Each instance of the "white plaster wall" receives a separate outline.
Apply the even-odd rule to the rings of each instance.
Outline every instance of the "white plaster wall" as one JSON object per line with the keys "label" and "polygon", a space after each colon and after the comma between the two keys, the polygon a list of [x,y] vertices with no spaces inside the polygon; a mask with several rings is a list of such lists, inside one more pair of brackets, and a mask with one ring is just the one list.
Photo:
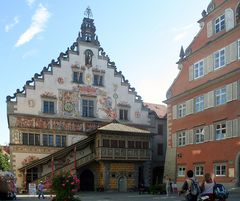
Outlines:
{"label": "white plaster wall", "polygon": [[[104,79],[104,87],[99,87],[101,90],[106,91],[107,95],[112,98],[113,108],[115,104],[113,96],[114,92],[115,94],[113,85],[117,85],[117,89],[116,92],[118,95],[117,103],[125,103],[130,105],[130,120],[132,123],[143,124],[149,124],[148,115],[147,110],[142,110],[142,103],[135,102],[135,95],[128,92],[128,85],[121,85],[121,78],[114,76],[114,69],[107,67],[107,61],[102,59],[98,59],[98,49],[93,47],[81,46],[79,49],[79,55],[71,54],[69,56],[69,61],[61,60],[61,67],[53,67],[52,74],[44,74],[44,81],[35,81],[35,89],[26,89],[26,97],[17,97],[17,108],[16,113],[29,114],[37,115],[42,114],[42,100],[41,95],[47,92],[54,95],[58,98],[58,93],[59,89],[64,90],[71,90],[77,85],[72,83],[72,71],[71,64],[79,64],[79,66],[84,66],[85,62],[84,50],[88,49],[92,50],[94,54],[92,61],[92,67],[88,69],[86,66],[85,75],[90,72],[92,75],[92,68],[96,67],[100,69],[105,70]],[[97,110],[97,117],[101,119],[106,119],[106,115],[103,111]],[[64,80],[64,84],[58,84],[58,77],[62,77]],[[140,117],[136,119],[135,113],[140,112]],[[97,100],[97,102],[97,109],[101,106]],[[31,100],[33,103],[30,107]],[[58,117],[58,114],[54,115]],[[59,105],[56,106],[59,108]],[[126,77],[127,80],[127,74]]]}

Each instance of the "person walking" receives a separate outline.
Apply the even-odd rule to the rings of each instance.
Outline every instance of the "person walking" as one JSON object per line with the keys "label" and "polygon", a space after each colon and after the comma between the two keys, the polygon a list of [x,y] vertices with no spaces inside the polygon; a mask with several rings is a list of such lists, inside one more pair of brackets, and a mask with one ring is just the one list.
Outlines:
{"label": "person walking", "polygon": [[198,196],[200,193],[200,188],[197,181],[194,177],[194,174],[192,170],[188,170],[187,173],[187,177],[184,183],[180,192],[179,193],[180,196],[182,193],[185,193],[185,197],[186,201],[197,201],[198,197]]}
{"label": "person walking", "polygon": [[40,199],[41,195],[43,199],[45,199],[44,192],[44,185],[42,181],[40,181],[40,183],[38,185],[38,199]]}

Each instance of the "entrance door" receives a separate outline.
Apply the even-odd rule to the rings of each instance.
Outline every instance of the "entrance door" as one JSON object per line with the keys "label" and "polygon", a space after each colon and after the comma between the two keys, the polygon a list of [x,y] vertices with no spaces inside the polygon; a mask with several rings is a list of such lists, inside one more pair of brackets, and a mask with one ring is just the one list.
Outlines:
{"label": "entrance door", "polygon": [[87,170],[89,169],[85,170],[81,173],[80,178],[80,190],[83,191],[94,191],[94,177],[93,173],[89,170]]}
{"label": "entrance door", "polygon": [[121,192],[126,192],[127,190],[127,184],[126,177],[120,177],[118,181],[118,191]]}

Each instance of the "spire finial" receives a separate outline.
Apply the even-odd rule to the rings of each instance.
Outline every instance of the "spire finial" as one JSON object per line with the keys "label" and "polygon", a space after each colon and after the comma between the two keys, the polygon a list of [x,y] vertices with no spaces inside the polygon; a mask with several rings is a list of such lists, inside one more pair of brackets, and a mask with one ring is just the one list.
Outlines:
{"label": "spire finial", "polygon": [[88,6],[85,11],[84,14],[86,17],[87,15],[87,18],[93,17],[92,12],[89,6]]}

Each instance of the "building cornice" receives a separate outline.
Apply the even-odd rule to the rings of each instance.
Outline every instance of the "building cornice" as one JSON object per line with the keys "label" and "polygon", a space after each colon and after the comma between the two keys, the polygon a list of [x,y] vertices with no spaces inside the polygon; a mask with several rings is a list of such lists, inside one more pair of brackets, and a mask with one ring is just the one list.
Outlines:
{"label": "building cornice", "polygon": [[235,69],[227,74],[225,74],[214,79],[210,80],[207,81],[207,82],[196,87],[179,94],[175,96],[171,97],[171,98],[164,101],[163,102],[167,104],[171,104],[170,103],[184,97],[192,94],[196,92],[206,88],[214,84],[221,82],[234,76],[238,74],[240,74],[240,68],[236,69]]}

